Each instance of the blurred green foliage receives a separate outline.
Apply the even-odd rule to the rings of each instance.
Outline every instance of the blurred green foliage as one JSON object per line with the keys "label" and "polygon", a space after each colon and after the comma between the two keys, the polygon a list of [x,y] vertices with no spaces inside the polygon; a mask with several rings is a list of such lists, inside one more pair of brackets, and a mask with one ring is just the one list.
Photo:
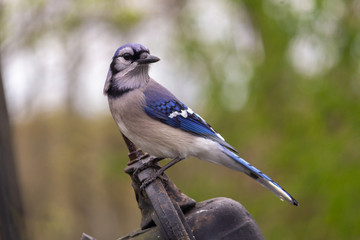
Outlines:
{"label": "blurred green foliage", "polygon": [[[240,155],[266,173],[291,193],[301,204],[296,208],[283,203],[248,177],[230,170],[192,158],[182,162],[168,170],[168,174],[184,193],[199,201],[220,196],[230,197],[242,203],[255,218],[267,239],[360,239],[360,223],[358,219],[360,194],[358,190],[360,171],[360,79],[359,50],[360,36],[359,1],[304,1],[313,5],[304,9],[291,5],[298,1],[246,1],[225,0],[230,21],[236,20],[245,24],[251,31],[240,31],[253,36],[245,47],[238,45],[246,36],[235,34],[240,30],[237,22],[231,22],[231,29],[213,40],[203,34],[201,24],[196,24],[202,13],[191,1],[171,1],[163,6],[163,12],[171,22],[176,36],[168,40],[178,59],[173,63],[194,74],[194,85],[201,86],[199,102],[202,108],[195,109],[239,151]],[[65,110],[55,110],[49,113],[36,115],[29,121],[16,122],[16,141],[27,210],[29,230],[35,239],[77,239],[83,231],[102,239],[115,239],[137,228],[141,219],[130,184],[130,179],[123,171],[127,161],[127,152],[115,125],[109,115],[87,118],[76,112]],[[73,12],[58,18],[67,23],[63,26],[66,37],[70,28],[93,20],[106,22],[122,35],[144,25],[144,19],[156,18],[159,11],[146,15],[128,2],[112,4],[101,1],[78,1]],[[318,61],[312,62],[301,54],[308,49],[300,47],[309,42],[314,55],[319,52]],[[214,0],[203,5],[211,7]],[[213,27],[214,33],[222,30]]]}

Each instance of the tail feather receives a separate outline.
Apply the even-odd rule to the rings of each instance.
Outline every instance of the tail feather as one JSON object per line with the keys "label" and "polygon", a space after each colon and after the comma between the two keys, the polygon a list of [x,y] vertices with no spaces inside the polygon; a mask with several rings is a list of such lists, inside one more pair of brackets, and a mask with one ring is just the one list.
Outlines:
{"label": "tail feather", "polygon": [[282,200],[284,200],[296,206],[298,206],[299,205],[297,201],[286,191],[279,185],[266,175],[246,161],[234,153],[229,150],[225,148],[223,148],[224,153],[228,156],[233,160],[234,160],[236,164],[229,164],[231,168],[241,171],[245,173],[257,181],[261,184],[268,189]]}

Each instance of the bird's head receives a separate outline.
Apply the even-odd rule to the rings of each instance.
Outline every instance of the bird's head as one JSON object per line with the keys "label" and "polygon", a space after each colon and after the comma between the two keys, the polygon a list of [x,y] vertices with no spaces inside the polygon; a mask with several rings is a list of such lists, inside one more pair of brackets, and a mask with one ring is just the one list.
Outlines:
{"label": "bird's head", "polygon": [[111,87],[124,88],[131,88],[132,85],[137,86],[137,83],[133,81],[141,81],[144,77],[148,76],[149,64],[156,62],[160,60],[158,57],[150,55],[149,49],[144,46],[140,44],[125,44],[116,50],[111,62],[104,88],[104,92],[106,95]]}

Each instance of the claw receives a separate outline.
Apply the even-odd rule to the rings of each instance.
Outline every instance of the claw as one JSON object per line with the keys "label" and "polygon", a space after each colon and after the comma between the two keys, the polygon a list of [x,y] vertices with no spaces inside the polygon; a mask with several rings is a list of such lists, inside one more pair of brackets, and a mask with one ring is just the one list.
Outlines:
{"label": "claw", "polygon": [[141,191],[145,190],[146,187],[154,181],[156,180],[157,176],[155,175],[156,176],[152,176],[146,179],[141,183],[140,190]]}
{"label": "claw", "polygon": [[137,176],[140,172],[147,168],[151,167],[155,168],[159,168],[157,169],[161,168],[161,167],[155,164],[154,163],[151,159],[150,161],[143,163],[140,167],[136,168],[134,172],[133,171],[133,176]]}
{"label": "claw", "polygon": [[156,173],[151,176],[143,181],[141,184],[140,188],[141,192],[143,189],[144,191],[146,187],[158,178],[163,182],[167,183],[168,181],[169,180],[165,177],[164,177],[163,173],[164,173],[159,166],[156,167],[160,168]]}

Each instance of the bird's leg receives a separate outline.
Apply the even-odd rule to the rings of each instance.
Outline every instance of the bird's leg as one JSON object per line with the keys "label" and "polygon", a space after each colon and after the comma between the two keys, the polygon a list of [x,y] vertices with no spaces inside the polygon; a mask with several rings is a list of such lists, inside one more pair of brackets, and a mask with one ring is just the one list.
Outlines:
{"label": "bird's leg", "polygon": [[168,163],[159,169],[156,173],[156,175],[157,177],[163,174],[165,171],[166,170],[175,164],[184,159],[185,158],[178,157],[176,157],[173,159]]}
{"label": "bird's leg", "polygon": [[158,170],[156,172],[154,175],[155,176],[152,176],[143,181],[140,187],[141,190],[146,189],[144,188],[156,179],[156,178],[161,177],[161,176],[165,171],[166,170],[175,164],[184,159],[185,158],[178,157],[176,157],[173,159],[168,163],[162,167]]}
{"label": "bird's leg", "polygon": [[166,158],[161,157],[157,157],[153,159],[152,160],[153,163],[157,163],[162,160]]}

